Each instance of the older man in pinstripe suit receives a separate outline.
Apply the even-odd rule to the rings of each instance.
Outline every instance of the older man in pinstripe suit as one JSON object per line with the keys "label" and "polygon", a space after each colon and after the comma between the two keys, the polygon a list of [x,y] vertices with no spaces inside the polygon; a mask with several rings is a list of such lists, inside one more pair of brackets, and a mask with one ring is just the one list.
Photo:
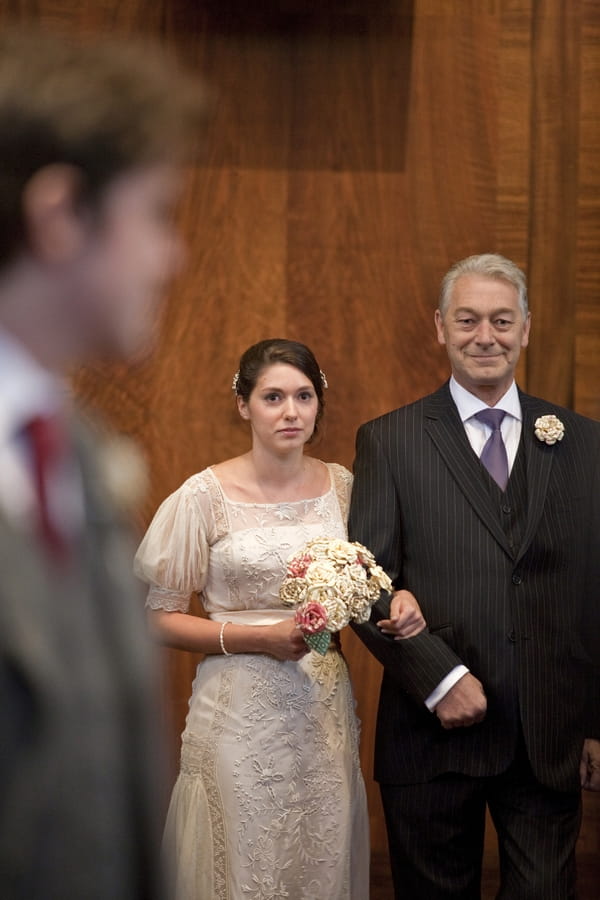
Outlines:
{"label": "older man in pinstripe suit", "polygon": [[358,432],[349,534],[371,548],[398,588],[413,591],[423,609],[429,628],[418,636],[397,643],[385,634],[386,617],[398,614],[402,595],[357,632],[384,667],[377,730],[375,773],[381,786],[397,897],[409,899],[479,898],[486,805],[498,832],[501,869],[501,899],[563,900],[576,896],[574,852],[580,821],[580,787],[600,789],[600,424],[519,391],[513,379],[520,352],[528,343],[530,323],[524,274],[510,261],[492,253],[457,262],[446,275],[435,320],[438,341],[447,347],[453,377],[434,394],[363,425]]}

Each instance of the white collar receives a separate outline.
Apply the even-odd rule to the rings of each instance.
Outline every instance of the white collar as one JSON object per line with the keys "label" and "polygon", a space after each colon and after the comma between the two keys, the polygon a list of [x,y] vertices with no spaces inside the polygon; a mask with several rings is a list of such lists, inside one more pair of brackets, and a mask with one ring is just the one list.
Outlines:
{"label": "white collar", "polygon": [[[463,423],[480,411],[489,408],[485,402],[468,391],[459,384],[453,376],[451,376],[449,386],[451,395]],[[519,421],[523,420],[518,390],[514,379],[510,387],[493,408],[501,409]]]}
{"label": "white collar", "polygon": [[27,348],[5,330],[0,327],[0,441],[10,441],[28,420],[37,415],[51,414],[64,406],[69,392],[66,383],[55,374],[45,369],[32,357]]}

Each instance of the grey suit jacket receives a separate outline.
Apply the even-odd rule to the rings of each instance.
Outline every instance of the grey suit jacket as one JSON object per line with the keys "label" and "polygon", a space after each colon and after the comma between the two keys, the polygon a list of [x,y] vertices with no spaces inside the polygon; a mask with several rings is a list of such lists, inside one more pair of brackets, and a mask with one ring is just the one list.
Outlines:
{"label": "grey suit jacket", "polygon": [[[357,633],[384,666],[378,721],[375,757],[376,778],[385,783],[419,782],[451,770],[477,776],[498,774],[511,762],[521,726],[535,774],[546,785],[565,790],[578,788],[578,766],[584,737],[600,737],[600,424],[531,396],[520,394],[523,414],[522,451],[526,456],[527,516],[521,545],[512,551],[502,526],[500,509],[492,497],[446,384],[436,393],[366,424],[359,428],[349,526],[350,537],[367,545],[398,586],[414,591],[427,620],[428,630],[415,638],[397,643],[380,633],[373,622],[384,614],[380,609]],[[481,680],[489,702],[485,722],[468,728],[444,730],[423,702],[443,677],[461,661]],[[550,447],[535,437],[533,424],[538,415],[556,414],[566,426],[564,440]]]}
{"label": "grey suit jacket", "polygon": [[160,771],[151,707],[153,699],[151,652],[145,636],[142,604],[131,575],[132,546],[127,531],[117,518],[104,493],[92,439],[80,431],[77,444],[85,496],[86,520],[74,565],[64,572],[49,564],[37,544],[0,519],[0,896],[5,900],[131,900],[162,896],[158,867]]}

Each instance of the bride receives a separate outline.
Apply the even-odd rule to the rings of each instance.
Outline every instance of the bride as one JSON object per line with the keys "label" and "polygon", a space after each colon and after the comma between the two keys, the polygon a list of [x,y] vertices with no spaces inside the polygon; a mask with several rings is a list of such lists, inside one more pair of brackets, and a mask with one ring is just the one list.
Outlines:
{"label": "bride", "polygon": [[[258,343],[244,352],[233,384],[240,416],[250,424],[253,444],[247,454],[219,463],[191,477],[160,506],[138,551],[135,566],[137,574],[150,584],[147,605],[160,640],[169,646],[206,654],[196,673],[182,743],[180,772],[170,802],[164,840],[172,897],[181,900],[363,900],[369,896],[369,837],[365,790],[359,764],[357,718],[346,663],[335,640],[324,657],[309,651],[293,620],[294,611],[284,607],[277,596],[289,556],[318,535],[346,539],[346,520],[352,476],[345,468],[304,455],[304,447],[314,435],[323,412],[326,380],[309,348],[299,343],[275,338]],[[403,601],[394,605],[399,615],[379,625],[401,638],[416,634],[425,624],[413,596],[403,591]],[[188,614],[190,597],[197,591],[209,619]]]}

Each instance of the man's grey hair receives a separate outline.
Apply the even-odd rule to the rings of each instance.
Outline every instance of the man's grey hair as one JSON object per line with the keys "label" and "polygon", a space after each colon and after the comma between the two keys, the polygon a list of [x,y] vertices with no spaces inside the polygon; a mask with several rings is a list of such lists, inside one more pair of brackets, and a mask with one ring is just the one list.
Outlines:
{"label": "man's grey hair", "polygon": [[449,305],[456,281],[461,277],[467,275],[476,275],[504,281],[515,287],[518,293],[518,299],[523,318],[526,319],[528,314],[528,304],[526,278],[522,270],[510,260],[498,254],[486,253],[487,254],[472,255],[454,264],[446,274],[442,282],[439,301],[439,308],[441,316],[443,317]]}

